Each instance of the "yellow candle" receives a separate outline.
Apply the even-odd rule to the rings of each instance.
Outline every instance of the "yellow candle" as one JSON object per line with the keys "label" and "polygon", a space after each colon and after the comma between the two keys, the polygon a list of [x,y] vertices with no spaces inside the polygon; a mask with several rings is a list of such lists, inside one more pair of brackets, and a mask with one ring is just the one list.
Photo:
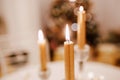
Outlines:
{"label": "yellow candle", "polygon": [[77,36],[77,42],[80,49],[83,49],[86,43],[86,12],[84,10],[83,6],[80,6],[78,13],[78,23]]}
{"label": "yellow candle", "polygon": [[2,64],[0,64],[0,78],[2,75],[2,68],[1,70],[2,66],[1,68]]}
{"label": "yellow candle", "polygon": [[43,32],[40,30],[38,32],[38,42],[40,53],[40,57],[41,67],[41,71],[46,71],[47,69],[47,65],[46,67],[47,63],[47,59],[46,56],[47,58],[46,53],[46,42],[44,38]]}
{"label": "yellow candle", "polygon": [[70,41],[70,37],[68,25],[66,25],[66,41],[64,43],[64,50],[65,64],[65,80],[74,80],[74,46],[72,41]]}

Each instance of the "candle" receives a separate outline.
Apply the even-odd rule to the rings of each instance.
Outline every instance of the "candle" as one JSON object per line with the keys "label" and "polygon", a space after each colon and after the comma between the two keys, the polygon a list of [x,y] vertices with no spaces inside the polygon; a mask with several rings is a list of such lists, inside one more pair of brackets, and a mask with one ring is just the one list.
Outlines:
{"label": "candle", "polygon": [[47,61],[46,56],[47,58],[46,53],[46,42],[44,38],[43,32],[40,30],[38,32],[38,42],[40,53],[40,57],[41,61],[40,59],[41,63],[41,71],[46,71],[47,69],[47,65],[46,67]]}
{"label": "candle", "polygon": [[65,77],[66,79],[64,80],[74,80],[74,47],[73,49],[74,46],[72,41],[70,41],[70,35],[68,25],[66,25],[66,41],[64,43],[64,50],[65,64]]}
{"label": "candle", "polygon": [[83,49],[86,43],[86,35],[85,37],[86,33],[86,12],[84,10],[83,6],[80,6],[78,13],[78,23],[77,36],[77,42],[80,49]]}
{"label": "candle", "polygon": [[2,75],[1,63],[0,64],[0,78]]}

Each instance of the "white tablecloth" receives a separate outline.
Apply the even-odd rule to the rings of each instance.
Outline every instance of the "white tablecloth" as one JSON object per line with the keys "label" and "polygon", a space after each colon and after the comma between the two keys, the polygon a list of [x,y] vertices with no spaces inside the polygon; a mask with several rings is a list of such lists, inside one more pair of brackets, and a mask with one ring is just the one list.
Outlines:
{"label": "white tablecloth", "polygon": [[[105,79],[103,80],[120,80],[120,69],[112,66],[100,63],[90,62],[89,61],[86,65],[85,70],[86,74],[90,72],[92,72],[97,76],[101,76],[101,75],[105,77]],[[31,65],[33,66],[28,66],[22,69],[20,69],[20,70],[6,76],[1,79],[3,80],[40,80],[38,73],[39,73],[39,67],[36,65]],[[62,62],[51,62],[53,63],[49,63],[49,68],[51,73],[49,79],[50,80],[63,80],[64,78],[64,63]],[[79,69],[78,71],[78,66],[79,65],[75,64],[75,76],[77,77],[78,73]]]}

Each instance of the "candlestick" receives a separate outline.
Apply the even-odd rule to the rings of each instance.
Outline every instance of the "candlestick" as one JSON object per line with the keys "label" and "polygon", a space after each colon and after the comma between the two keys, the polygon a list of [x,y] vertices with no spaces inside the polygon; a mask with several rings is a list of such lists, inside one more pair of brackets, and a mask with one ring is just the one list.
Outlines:
{"label": "candlestick", "polygon": [[86,43],[86,35],[85,37],[86,33],[86,12],[84,10],[83,6],[80,6],[78,13],[78,22],[76,23],[78,23],[77,36],[77,42],[80,49],[83,49]]}
{"label": "candlestick", "polygon": [[40,59],[41,63],[41,71],[46,71],[47,69],[47,61],[46,56],[47,58],[46,53],[46,42],[44,38],[43,33],[41,30],[39,30],[38,35],[38,41],[40,53],[40,57],[41,61]]}
{"label": "candlestick", "polygon": [[65,63],[65,77],[66,79],[64,80],[74,80],[74,48],[73,43],[74,42],[70,41],[70,37],[68,25],[66,25],[66,41],[64,43],[64,49]]}
{"label": "candlestick", "polygon": [[77,64],[78,62],[79,68],[78,80],[86,80],[87,77],[84,75],[84,69],[85,71],[84,67],[85,69],[85,64],[89,56],[89,53],[90,49],[89,45],[84,45],[86,46],[82,49],[80,49],[78,45],[75,45],[75,49],[74,47],[75,51],[75,57]]}

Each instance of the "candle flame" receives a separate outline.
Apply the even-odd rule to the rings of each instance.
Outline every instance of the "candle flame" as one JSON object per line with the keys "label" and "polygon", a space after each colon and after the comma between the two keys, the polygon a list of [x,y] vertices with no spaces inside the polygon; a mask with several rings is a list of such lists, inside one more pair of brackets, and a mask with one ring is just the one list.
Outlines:
{"label": "candle flame", "polygon": [[39,42],[45,41],[44,40],[44,36],[42,30],[39,30],[38,33],[38,38]]}
{"label": "candle flame", "polygon": [[70,40],[70,35],[69,28],[68,24],[66,24],[66,40],[70,41],[68,40]]}
{"label": "candle flame", "polygon": [[79,8],[79,11],[83,11],[84,9],[83,5],[82,7],[81,5]]}

